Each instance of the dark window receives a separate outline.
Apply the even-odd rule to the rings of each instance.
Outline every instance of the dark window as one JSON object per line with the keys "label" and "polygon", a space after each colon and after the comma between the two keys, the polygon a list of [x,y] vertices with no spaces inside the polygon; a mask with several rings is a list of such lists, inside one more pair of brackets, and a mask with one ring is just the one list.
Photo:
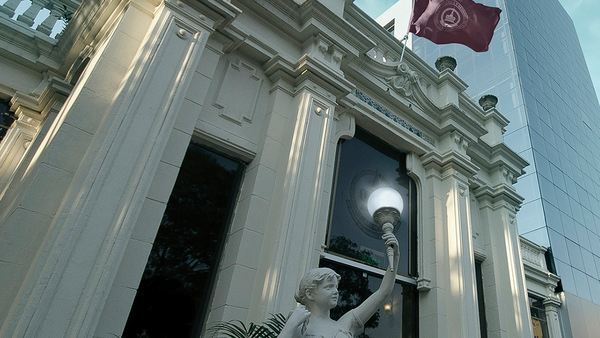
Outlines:
{"label": "dark window", "polygon": [[380,227],[373,222],[367,210],[367,201],[372,191],[383,186],[388,186],[397,190],[403,198],[404,206],[400,219],[393,228],[400,245],[400,260],[398,272],[406,276],[416,277],[416,188],[414,182],[406,173],[405,154],[399,152],[363,131],[357,130],[354,138],[342,142],[339,147],[337,168],[327,245],[329,252],[359,261],[363,263],[379,267],[387,267],[387,258],[381,237],[383,233]]}
{"label": "dark window", "polygon": [[9,107],[8,103],[4,101],[0,101],[0,143],[5,136],[8,130],[14,121],[15,120],[15,116],[9,111]]}
{"label": "dark window", "polygon": [[476,261],[475,266],[476,280],[477,288],[478,308],[479,312],[480,332],[481,338],[487,338],[487,325],[485,309],[484,294],[483,280],[482,273],[482,264],[480,261]]}
{"label": "dark window", "polygon": [[244,166],[240,163],[221,156],[192,143],[188,148],[159,229],[123,334],[123,338],[158,337],[198,337],[201,330],[231,214],[232,203],[237,196],[241,174]]}
{"label": "dark window", "polygon": [[529,302],[531,314],[534,338],[545,338],[549,337],[546,316],[543,301],[534,297],[530,297]]}
{"label": "dark window", "polygon": [[392,295],[387,303],[366,323],[363,331],[357,333],[356,337],[364,338],[373,337],[418,337],[418,298],[415,279],[417,274],[416,257],[417,238],[416,233],[416,185],[406,172],[406,155],[400,152],[364,131],[357,129],[355,137],[349,140],[341,141],[338,148],[338,154],[330,214],[329,231],[327,239],[327,253],[321,261],[319,265],[332,268],[341,275],[339,305],[332,310],[332,318],[337,319],[343,314],[361,303],[379,287],[384,271],[388,264],[384,244],[381,238],[383,233],[380,227],[373,222],[367,210],[367,201],[371,193],[376,189],[383,186],[391,187],[398,191],[403,199],[404,205],[400,220],[393,229],[400,245],[400,260],[396,285]]}

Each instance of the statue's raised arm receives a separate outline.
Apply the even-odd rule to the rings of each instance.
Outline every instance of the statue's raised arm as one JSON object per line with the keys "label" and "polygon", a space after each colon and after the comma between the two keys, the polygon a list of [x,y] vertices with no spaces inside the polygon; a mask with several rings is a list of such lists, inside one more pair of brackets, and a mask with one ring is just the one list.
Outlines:
{"label": "statue's raised arm", "polygon": [[306,337],[325,338],[353,338],[356,331],[363,326],[384,303],[391,294],[395,283],[395,273],[399,260],[399,253],[398,242],[395,236],[390,233],[382,236],[386,246],[394,248],[393,266],[389,266],[384,276],[379,289],[366,299],[362,304],[346,313],[337,321],[330,319],[330,310],[336,306],[338,301],[338,286],[341,276],[329,268],[317,268],[309,271],[302,279],[295,297],[296,301],[301,304],[292,312],[278,338],[302,338]]}

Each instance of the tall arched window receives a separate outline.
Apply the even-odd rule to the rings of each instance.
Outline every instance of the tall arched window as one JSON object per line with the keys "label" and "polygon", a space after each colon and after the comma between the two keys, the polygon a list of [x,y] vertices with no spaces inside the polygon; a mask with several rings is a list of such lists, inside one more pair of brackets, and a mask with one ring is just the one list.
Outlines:
{"label": "tall arched window", "polygon": [[363,332],[356,337],[418,337],[418,298],[415,279],[417,275],[416,258],[416,212],[416,185],[406,172],[405,155],[364,131],[357,129],[355,137],[339,143],[330,214],[329,229],[326,246],[326,253],[319,264],[335,269],[342,277],[340,284],[340,303],[332,312],[332,317],[339,316],[360,303],[378,288],[387,263],[381,228],[373,222],[367,210],[367,201],[371,192],[380,187],[387,186],[394,188],[401,194],[405,206],[399,222],[394,226],[394,232],[399,241],[401,257],[398,269],[397,284],[389,301],[365,324]]}

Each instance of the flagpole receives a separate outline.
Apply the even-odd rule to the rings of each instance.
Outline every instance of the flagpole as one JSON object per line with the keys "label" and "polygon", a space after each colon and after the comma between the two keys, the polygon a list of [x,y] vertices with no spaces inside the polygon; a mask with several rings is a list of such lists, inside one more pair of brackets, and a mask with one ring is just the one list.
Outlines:
{"label": "flagpole", "polygon": [[402,62],[404,54],[405,51],[408,38],[408,34],[406,34],[400,41],[402,44],[403,42],[403,47],[400,59],[400,61],[398,62]]}

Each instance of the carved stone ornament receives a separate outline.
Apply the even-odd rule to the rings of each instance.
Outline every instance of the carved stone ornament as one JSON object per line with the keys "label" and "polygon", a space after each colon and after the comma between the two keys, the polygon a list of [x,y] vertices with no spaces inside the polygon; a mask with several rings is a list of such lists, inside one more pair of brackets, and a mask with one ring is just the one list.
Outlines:
{"label": "carved stone ornament", "polygon": [[464,136],[457,132],[456,131],[453,135],[453,139],[455,144],[457,148],[456,149],[464,153],[466,153],[467,150],[470,144],[470,143]]}
{"label": "carved stone ornament", "polygon": [[513,184],[517,183],[517,179],[515,177],[514,173],[505,168],[504,167],[502,173],[505,179],[505,183],[509,185],[513,185]]}
{"label": "carved stone ornament", "polygon": [[523,260],[528,262],[539,268],[543,268],[543,266],[540,259],[541,252],[539,249],[535,248],[525,245],[521,245],[522,258]]}
{"label": "carved stone ornament", "polygon": [[417,290],[422,291],[420,292],[428,291],[432,289],[431,284],[431,280],[424,278],[419,278],[417,282]]}
{"label": "carved stone ornament", "polygon": [[452,71],[454,71],[457,65],[456,59],[450,56],[441,56],[436,60],[435,65],[439,72],[441,72],[447,69],[449,69]]}
{"label": "carved stone ornament", "polygon": [[409,68],[407,64],[403,62],[398,65],[396,69],[397,75],[390,77],[386,79],[388,83],[394,90],[402,95],[407,96],[413,96],[413,86],[416,85],[419,78],[417,73]]}

